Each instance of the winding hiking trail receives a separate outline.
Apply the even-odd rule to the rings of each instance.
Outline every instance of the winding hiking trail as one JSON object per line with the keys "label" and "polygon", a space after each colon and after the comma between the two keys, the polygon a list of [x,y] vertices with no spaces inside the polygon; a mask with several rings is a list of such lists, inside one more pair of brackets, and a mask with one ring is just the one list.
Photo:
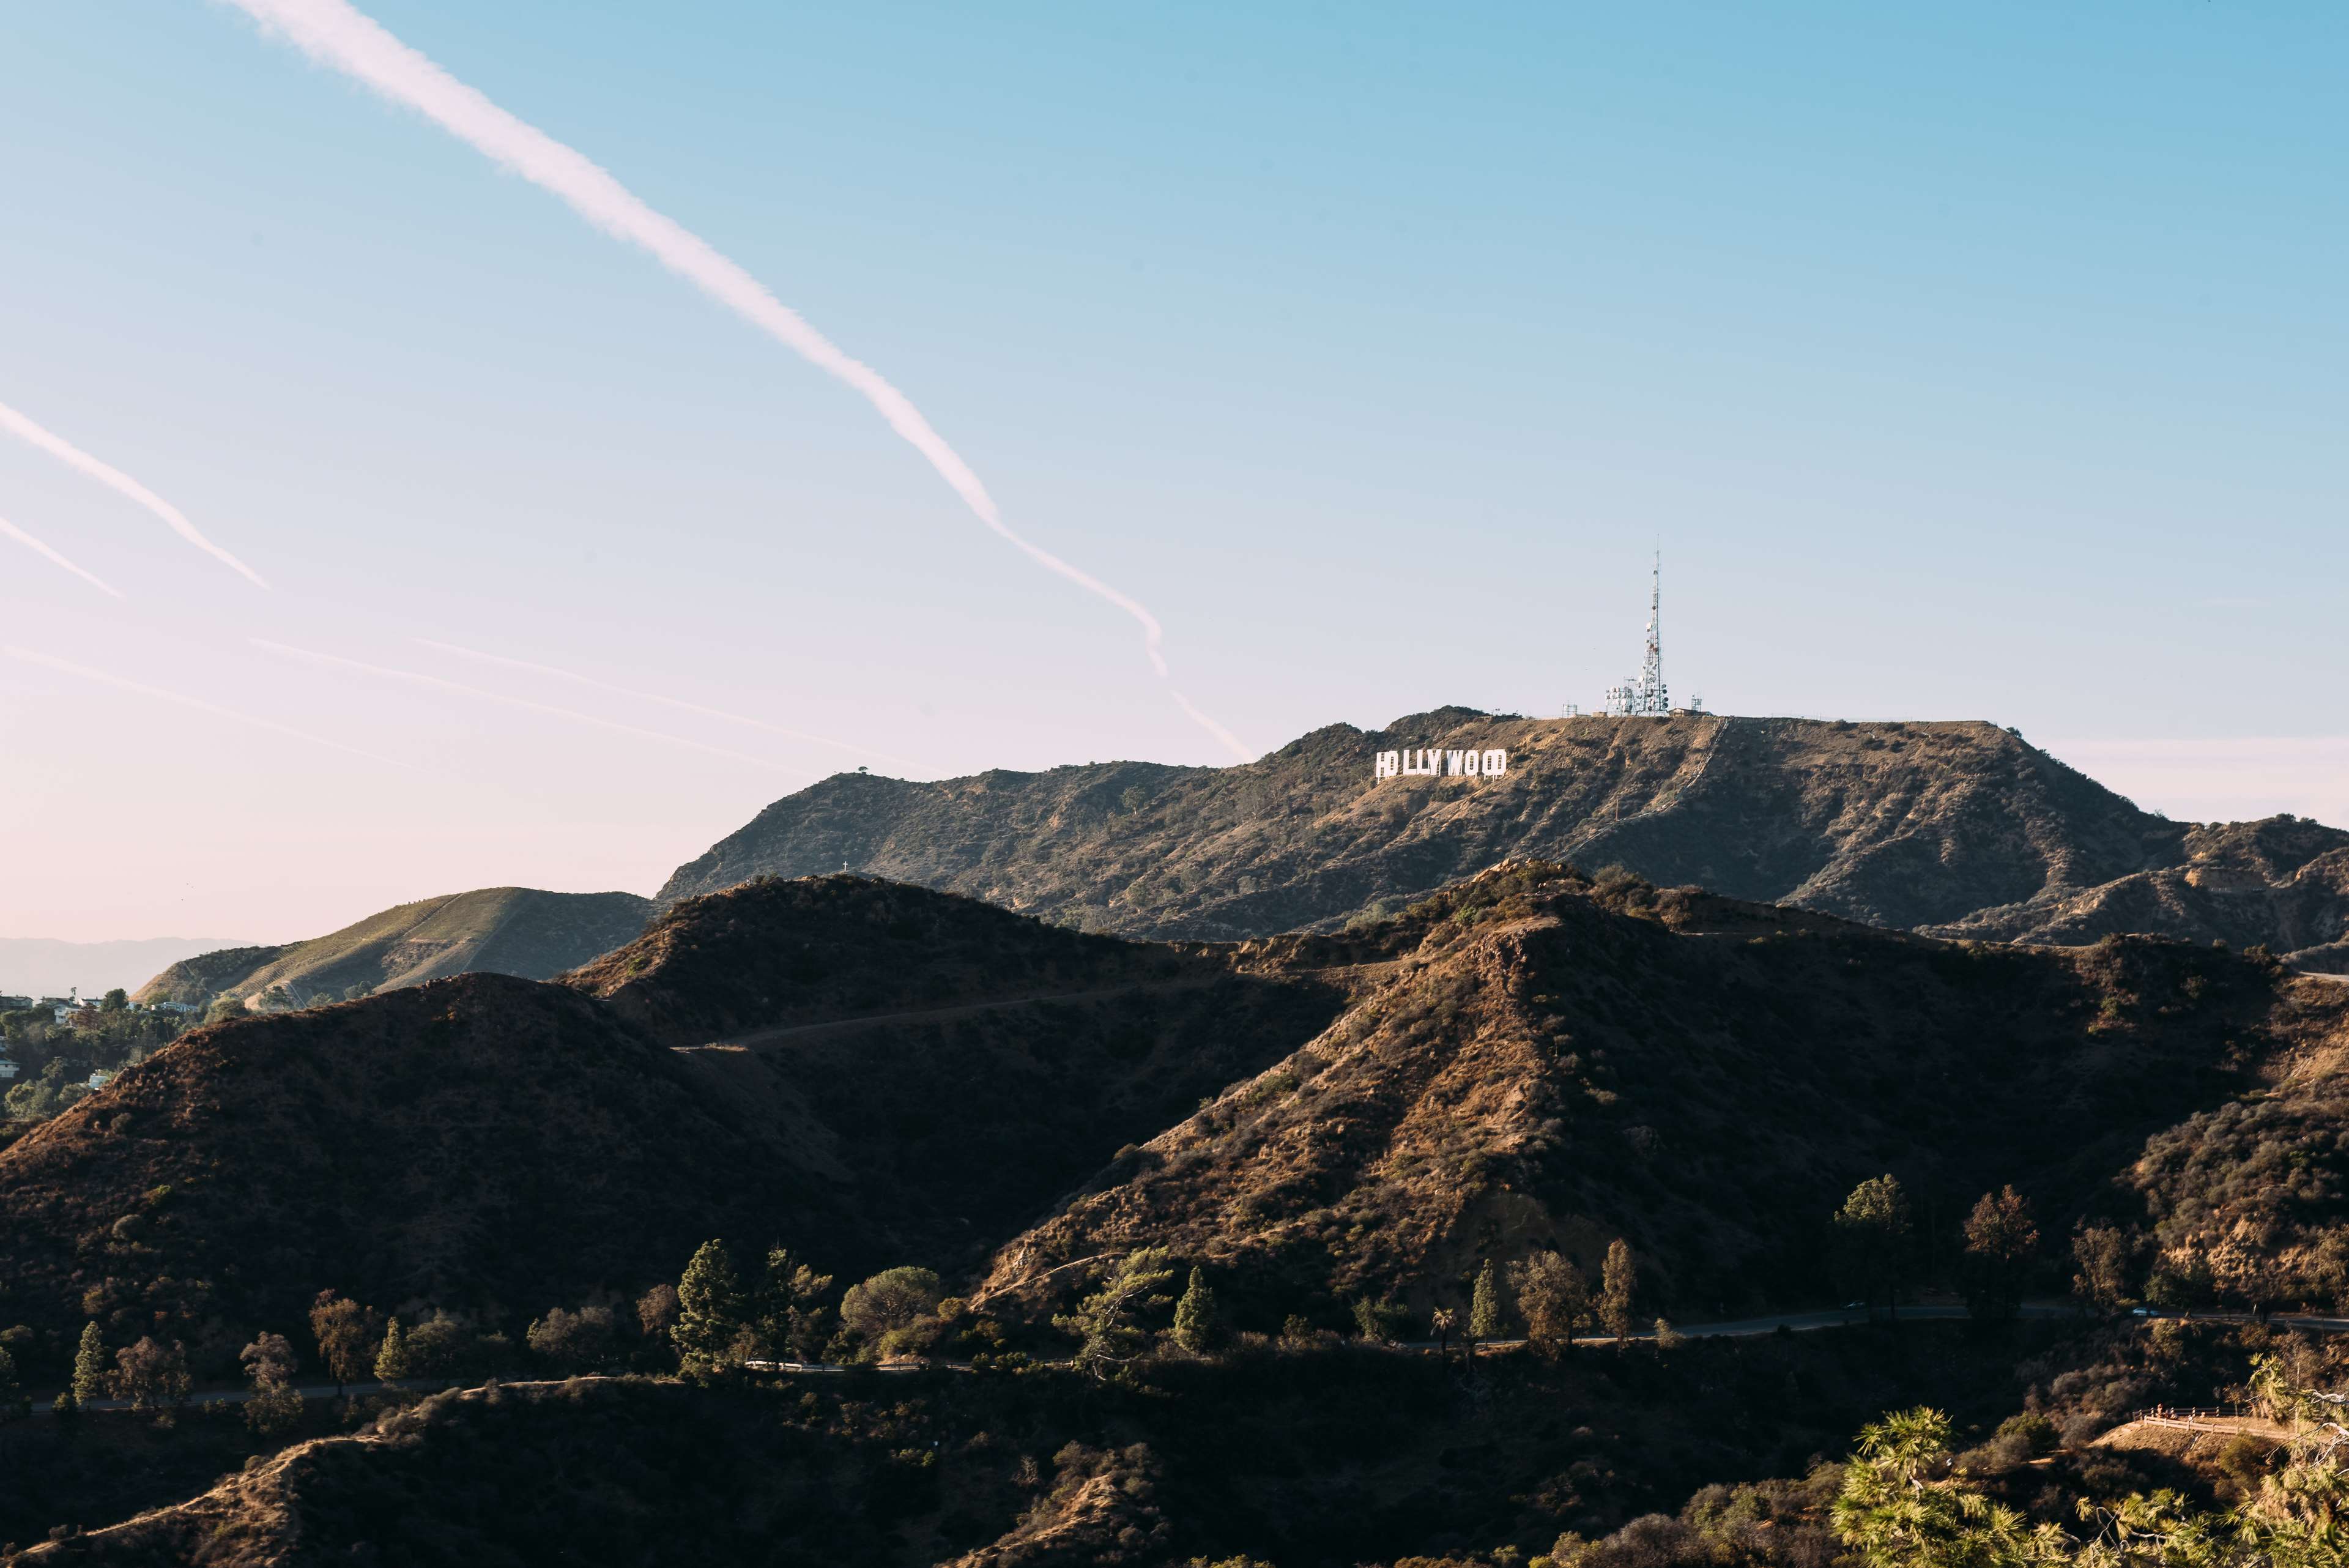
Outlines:
{"label": "winding hiking trail", "polygon": [[950,1022],[1003,1009],[1050,1004],[1077,1004],[1117,999],[1131,995],[1206,989],[1226,977],[1218,974],[1168,981],[1140,981],[1119,986],[1069,992],[1047,992],[781,1026],[752,1031],[687,1049],[729,1048],[760,1053],[792,1041],[898,1023]]}
{"label": "winding hiking trail", "polygon": [[[1004,1009],[1057,1004],[1073,1005],[1116,1000],[1139,994],[1163,994],[1207,989],[1230,980],[1247,978],[1247,971],[1237,969],[1073,992],[1042,992],[762,1028],[680,1049],[699,1050],[717,1048],[760,1052],[791,1042],[893,1024],[951,1022]],[[1392,975],[1402,961],[1384,961],[1376,962],[1285,971],[1298,980],[1324,981],[1355,991]]]}

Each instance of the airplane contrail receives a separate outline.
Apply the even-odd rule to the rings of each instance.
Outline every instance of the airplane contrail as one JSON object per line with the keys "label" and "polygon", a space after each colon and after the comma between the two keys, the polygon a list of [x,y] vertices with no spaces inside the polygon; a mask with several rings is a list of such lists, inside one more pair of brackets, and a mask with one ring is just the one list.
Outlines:
{"label": "airplane contrail", "polygon": [[212,715],[391,766],[412,769],[414,764],[357,748],[268,720],[164,689],[153,687],[35,650],[11,645],[0,649],[7,657],[158,701],[177,704]]}
{"label": "airplane contrail", "polygon": [[129,476],[87,453],[12,408],[0,403],[0,426],[155,514],[186,541],[211,555],[265,590],[269,585],[256,572],[200,532],[180,510]]}
{"label": "airplane contrail", "polygon": [[[423,115],[494,161],[557,196],[594,227],[644,250],[708,296],[864,397],[899,436],[917,450],[984,524],[1041,566],[1078,585],[1133,617],[1143,629],[1145,652],[1161,679],[1168,677],[1161,624],[1143,605],[1011,530],[978,477],[902,392],[869,366],[851,357],[779,300],[750,273],[685,227],[648,206],[599,165],[501,108],[343,0],[227,0],[268,30],[284,36],[315,61],[353,77],[380,95]],[[1227,732],[1184,701],[1180,705],[1245,761],[1252,755]]]}
{"label": "airplane contrail", "polygon": [[1188,716],[1219,740],[1242,762],[1253,761],[1254,753],[1229,731],[1196,707],[1182,691],[1169,687],[1170,692],[1174,701]]}
{"label": "airplane contrail", "polygon": [[13,524],[4,518],[0,518],[0,533],[40,555],[55,565],[118,599],[125,597],[121,593],[43,542]]}
{"label": "airplane contrail", "polygon": [[786,737],[806,741],[910,767],[918,765],[909,760],[867,747],[779,726],[766,721],[652,692],[640,691],[560,668],[481,651],[429,639],[412,639],[418,645],[469,659],[565,680],[637,700],[660,703],[698,715],[745,725]]}
{"label": "airplane contrail", "polygon": [[566,719],[636,737],[684,747],[763,768],[810,777],[817,776],[812,771],[596,716],[478,688],[424,673],[378,665],[327,653],[296,648],[256,636],[247,639],[254,646],[278,655],[317,665],[350,670],[386,679],[446,691],[484,701]]}

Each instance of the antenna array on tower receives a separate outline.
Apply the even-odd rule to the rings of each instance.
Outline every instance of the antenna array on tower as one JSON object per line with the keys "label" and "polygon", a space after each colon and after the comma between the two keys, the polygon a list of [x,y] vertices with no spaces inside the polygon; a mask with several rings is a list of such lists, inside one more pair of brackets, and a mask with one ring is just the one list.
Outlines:
{"label": "antenna array on tower", "polygon": [[1647,628],[1644,664],[1639,678],[1608,689],[1605,698],[1605,711],[1615,716],[1667,716],[1672,711],[1661,665],[1661,551],[1655,560],[1651,617]]}

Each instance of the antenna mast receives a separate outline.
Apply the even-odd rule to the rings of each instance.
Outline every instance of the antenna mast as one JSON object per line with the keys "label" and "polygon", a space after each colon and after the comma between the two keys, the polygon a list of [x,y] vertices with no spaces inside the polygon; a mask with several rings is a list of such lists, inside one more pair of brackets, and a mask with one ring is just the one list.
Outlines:
{"label": "antenna mast", "polygon": [[1646,631],[1644,662],[1639,678],[1608,690],[1606,701],[1607,711],[1617,716],[1669,716],[1671,711],[1661,660],[1661,553],[1658,549],[1654,561],[1651,616]]}

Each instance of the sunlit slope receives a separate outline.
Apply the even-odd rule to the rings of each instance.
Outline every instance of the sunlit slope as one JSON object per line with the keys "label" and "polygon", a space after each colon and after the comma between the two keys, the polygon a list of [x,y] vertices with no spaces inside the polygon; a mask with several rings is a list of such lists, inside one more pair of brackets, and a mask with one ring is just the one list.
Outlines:
{"label": "sunlit slope", "polygon": [[[967,894],[1086,929],[1167,938],[1233,939],[1340,921],[1374,903],[1411,898],[1515,856],[1627,867],[1654,882],[1801,907],[1878,925],[2015,940],[2079,942],[2118,930],[2268,945],[2285,954],[2338,940],[2349,928],[2349,833],[2289,819],[2208,830],[2148,813],[1997,725],[1984,722],[1854,722],[1718,717],[1524,719],[1448,707],[1371,731],[1331,725],[1245,765],[1212,769],[1120,762],[916,783],[842,774],[779,801],[671,877],[663,902],[767,874],[789,877],[850,868]],[[1372,777],[1374,754],[1398,748],[1506,749],[1504,777]]]}
{"label": "sunlit slope", "polygon": [[256,1000],[280,986],[295,1005],[338,1000],[467,972],[490,972],[543,980],[634,940],[654,908],[648,900],[629,893],[571,894],[507,888],[481,889],[396,906],[324,937],[280,948],[256,948],[204,955],[172,965],[140,990],[138,1001],[202,1003],[224,993]]}

